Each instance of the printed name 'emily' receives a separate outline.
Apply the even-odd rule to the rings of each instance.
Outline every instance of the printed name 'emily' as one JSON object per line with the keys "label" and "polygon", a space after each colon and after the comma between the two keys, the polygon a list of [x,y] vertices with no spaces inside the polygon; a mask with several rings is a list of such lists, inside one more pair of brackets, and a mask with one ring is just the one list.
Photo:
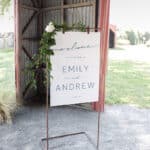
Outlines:
{"label": "printed name 'emily'", "polygon": [[88,66],[86,65],[70,65],[66,66],[62,66],[62,69],[63,73],[67,73],[71,72],[75,73],[76,72],[87,72],[88,70]]}

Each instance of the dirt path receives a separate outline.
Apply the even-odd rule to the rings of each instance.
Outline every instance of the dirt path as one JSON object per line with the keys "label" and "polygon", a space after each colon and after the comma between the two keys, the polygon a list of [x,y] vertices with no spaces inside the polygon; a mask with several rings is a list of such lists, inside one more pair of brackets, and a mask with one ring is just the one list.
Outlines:
{"label": "dirt path", "polygon": [[[139,109],[135,107],[131,106],[123,105],[115,105],[113,106],[106,106],[105,112],[101,116],[101,128],[100,149],[103,150],[150,150],[150,141],[149,143],[150,135],[150,109]],[[42,137],[45,137],[45,112],[44,108],[40,107],[31,108],[29,107],[22,108],[15,116],[13,125],[6,125],[0,126],[0,150],[41,150],[41,145],[40,141]],[[67,133],[79,131],[86,131],[92,139],[94,141],[96,141],[96,131],[97,113],[69,107],[59,107],[51,109],[49,113],[50,129],[50,135],[53,136],[62,134]],[[59,140],[53,140],[50,144],[50,150],[94,150],[93,146],[89,143],[86,137],[82,135],[66,138]]]}

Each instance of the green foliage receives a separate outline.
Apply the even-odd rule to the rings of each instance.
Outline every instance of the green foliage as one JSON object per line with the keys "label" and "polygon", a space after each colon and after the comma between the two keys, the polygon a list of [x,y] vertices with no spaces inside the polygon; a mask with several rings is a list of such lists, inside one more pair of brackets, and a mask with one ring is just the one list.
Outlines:
{"label": "green foliage", "polygon": [[150,33],[149,32],[145,32],[143,36],[145,41],[143,42],[147,42],[150,38]]}
{"label": "green foliage", "polygon": [[[55,54],[51,48],[54,44],[55,46],[55,39],[54,37],[56,33],[56,30],[52,31],[54,32],[44,32],[41,39],[40,44],[39,53],[35,54],[32,58],[33,60],[32,62],[28,64],[27,69],[30,71],[31,75],[31,83],[34,88],[37,88],[37,83],[39,75],[43,69],[43,71],[49,71],[49,73],[52,69],[51,61],[50,60],[50,56]],[[45,82],[46,78],[45,77],[43,82]]]}
{"label": "green foliage", "polygon": [[[68,31],[75,30],[82,31],[86,31],[85,25],[79,22],[80,23],[75,24],[71,27],[69,27],[65,24],[61,25],[52,25],[56,28],[51,32],[44,32],[41,39],[40,44],[39,52],[32,57],[32,59],[33,61],[27,65],[26,70],[26,71],[31,73],[31,82],[28,84],[30,84],[35,88],[37,89],[38,87],[38,79],[40,75],[42,70],[44,70],[43,71],[45,75],[47,71],[49,75],[52,69],[52,66],[50,56],[54,55],[54,51],[50,48],[56,44],[55,38],[56,32],[61,31],[65,32]],[[47,83],[46,82],[46,77],[44,74],[43,80],[43,84]]]}
{"label": "green foliage", "polygon": [[118,39],[117,43],[118,41],[121,42],[119,41],[123,42],[120,40],[128,40],[129,41],[131,45],[139,44],[143,44],[150,40],[150,32],[143,32],[145,33],[138,31],[137,31],[133,29],[130,29],[126,30],[120,30],[119,33]]}
{"label": "green foliage", "polygon": [[0,14],[4,14],[5,11],[7,11],[10,5],[11,0],[0,0]]}
{"label": "green foliage", "polygon": [[137,44],[137,39],[138,41],[136,33],[132,30],[129,31],[126,31],[127,37],[127,38],[130,42],[131,45],[133,45]]}
{"label": "green foliage", "polygon": [[86,31],[86,26],[81,22],[77,22],[79,23],[74,24],[70,27],[65,23],[61,25],[56,25],[55,23],[56,31],[61,31],[61,29],[64,33],[65,32],[73,30],[84,32]]}

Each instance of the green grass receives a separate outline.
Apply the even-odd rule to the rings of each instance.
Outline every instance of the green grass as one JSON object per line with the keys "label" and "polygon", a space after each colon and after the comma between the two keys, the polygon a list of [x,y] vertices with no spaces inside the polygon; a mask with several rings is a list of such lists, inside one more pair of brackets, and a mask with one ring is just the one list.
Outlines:
{"label": "green grass", "polygon": [[10,92],[14,92],[15,86],[14,77],[15,79],[14,68],[14,51],[11,49],[7,49],[1,50],[0,48],[0,95],[4,94],[2,93]]}
{"label": "green grass", "polygon": [[130,61],[110,61],[109,64],[107,77],[106,86],[106,103],[109,104],[130,104],[142,107],[150,108],[150,64],[142,63],[138,63]]}

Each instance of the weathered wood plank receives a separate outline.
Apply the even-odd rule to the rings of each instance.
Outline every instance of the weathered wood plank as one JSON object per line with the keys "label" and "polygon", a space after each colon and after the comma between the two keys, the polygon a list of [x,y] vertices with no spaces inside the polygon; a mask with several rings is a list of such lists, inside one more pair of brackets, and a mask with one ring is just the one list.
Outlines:
{"label": "weathered wood plank", "polygon": [[34,61],[33,60],[31,55],[24,46],[22,46],[22,49],[26,55],[30,60],[30,61]]}
{"label": "weathered wood plank", "polygon": [[[84,7],[91,6],[95,5],[95,2],[81,2],[83,3],[79,3],[71,4],[63,5],[63,9],[75,8]],[[43,8],[42,8],[40,12],[50,11],[53,10],[57,10],[62,9],[62,6],[49,6],[51,7]]]}
{"label": "weathered wood plank", "polygon": [[24,34],[24,33],[27,29],[30,24],[33,20],[40,12],[39,10],[38,12],[34,12],[32,16],[30,17],[28,21],[24,27],[22,31],[22,34]]}
{"label": "weathered wood plank", "polygon": [[23,37],[22,40],[31,41],[38,41],[42,38],[40,37]]}
{"label": "weathered wood plank", "polygon": [[34,7],[30,6],[24,4],[23,6],[22,4],[22,8],[35,11],[39,11],[39,8]]}

